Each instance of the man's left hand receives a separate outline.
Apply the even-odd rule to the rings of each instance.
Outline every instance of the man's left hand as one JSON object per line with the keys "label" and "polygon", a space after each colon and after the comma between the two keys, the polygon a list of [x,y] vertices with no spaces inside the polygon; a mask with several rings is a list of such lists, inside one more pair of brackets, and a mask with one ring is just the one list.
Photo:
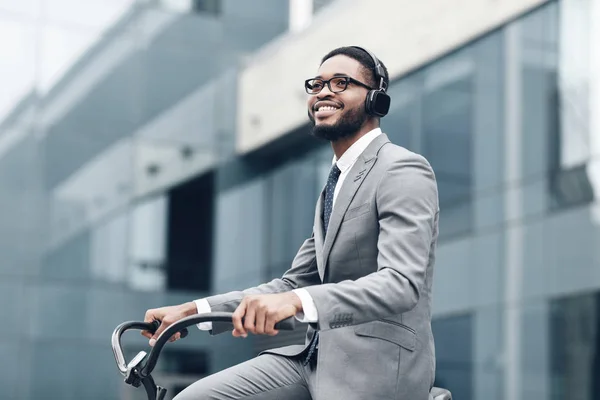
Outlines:
{"label": "man's left hand", "polygon": [[234,313],[232,319],[234,327],[232,334],[236,337],[246,337],[248,332],[255,334],[277,335],[278,331],[274,327],[275,324],[302,311],[302,304],[300,299],[293,291],[274,294],[250,295],[244,297]]}

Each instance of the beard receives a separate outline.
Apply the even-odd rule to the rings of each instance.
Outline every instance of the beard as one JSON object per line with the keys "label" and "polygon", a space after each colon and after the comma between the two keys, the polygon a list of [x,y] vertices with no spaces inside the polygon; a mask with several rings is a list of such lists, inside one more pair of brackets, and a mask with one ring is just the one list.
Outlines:
{"label": "beard", "polygon": [[316,125],[314,117],[309,110],[308,115],[312,125],[312,130],[311,134],[316,137],[333,142],[343,138],[347,138],[356,134],[364,124],[368,117],[362,108],[358,107],[358,108],[347,110],[339,119],[335,124],[329,125]]}

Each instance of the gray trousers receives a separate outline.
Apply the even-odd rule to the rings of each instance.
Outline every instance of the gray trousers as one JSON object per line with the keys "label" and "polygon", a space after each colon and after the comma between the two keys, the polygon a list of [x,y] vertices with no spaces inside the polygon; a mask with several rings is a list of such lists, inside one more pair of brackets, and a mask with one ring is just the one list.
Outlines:
{"label": "gray trousers", "polygon": [[316,381],[316,357],[306,366],[301,365],[305,356],[291,358],[269,354],[265,354],[204,378],[192,384],[177,395],[174,400],[202,400],[206,399],[217,400],[249,399],[256,400],[278,400],[282,399],[297,400],[312,400],[311,393],[314,393]]}

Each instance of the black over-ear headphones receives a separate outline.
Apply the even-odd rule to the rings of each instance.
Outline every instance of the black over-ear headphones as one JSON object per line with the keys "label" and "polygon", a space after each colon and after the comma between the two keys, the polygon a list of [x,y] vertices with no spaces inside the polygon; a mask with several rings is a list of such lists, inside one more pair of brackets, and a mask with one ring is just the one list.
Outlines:
{"label": "black over-ear headphones", "polygon": [[369,90],[365,103],[365,109],[368,114],[380,117],[385,116],[389,111],[391,100],[390,96],[386,93],[387,87],[385,80],[385,73],[380,62],[373,53],[359,46],[352,46],[363,51],[371,57],[374,63],[376,79],[379,85],[378,89]]}

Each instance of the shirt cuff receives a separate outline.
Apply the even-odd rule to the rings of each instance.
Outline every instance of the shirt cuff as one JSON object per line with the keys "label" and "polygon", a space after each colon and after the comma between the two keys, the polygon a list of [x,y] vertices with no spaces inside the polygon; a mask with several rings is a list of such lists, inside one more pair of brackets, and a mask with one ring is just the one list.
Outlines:
{"label": "shirt cuff", "polygon": [[313,299],[309,293],[304,289],[294,289],[293,291],[300,299],[302,304],[303,312],[298,312],[295,316],[297,320],[303,323],[316,323],[318,320],[318,312]]}
{"label": "shirt cuff", "polygon": [[[210,305],[206,299],[200,299],[196,300],[193,301],[196,305],[198,314],[210,313],[211,309]],[[198,329],[206,331],[208,330],[212,330],[212,322],[208,321],[210,322],[204,322],[197,324]]]}

